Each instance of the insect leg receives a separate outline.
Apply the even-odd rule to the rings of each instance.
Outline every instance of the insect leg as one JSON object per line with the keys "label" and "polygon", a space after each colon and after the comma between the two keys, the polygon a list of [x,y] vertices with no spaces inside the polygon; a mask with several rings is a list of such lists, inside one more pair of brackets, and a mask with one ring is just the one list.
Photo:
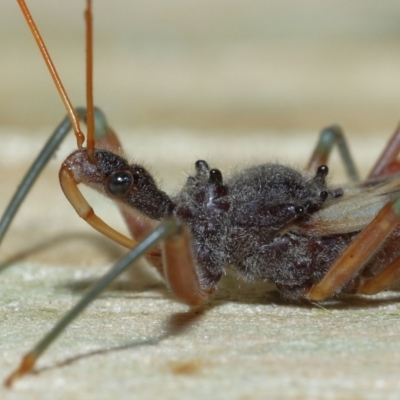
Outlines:
{"label": "insect leg", "polygon": [[307,170],[315,171],[321,165],[327,164],[328,159],[334,145],[337,144],[340,154],[348,176],[351,181],[359,181],[359,176],[353,159],[350,152],[342,130],[339,126],[333,125],[322,130],[317,144],[307,166]]}
{"label": "insect leg", "polygon": [[[44,147],[31,166],[16,191],[5,211],[0,222],[0,243],[20,206],[41,172],[67,134],[71,129],[71,123],[67,115],[59,125],[48,140]],[[86,115],[86,110],[83,108],[77,108],[76,113],[80,119],[84,119]]]}
{"label": "insect leg", "polygon": [[357,293],[372,295],[378,293],[388,287],[400,280],[400,257],[398,257],[384,268],[379,274],[374,277],[361,282],[358,288]]}
{"label": "insect leg", "polygon": [[195,306],[200,305],[213,290],[212,288],[203,288],[200,279],[193,256],[191,246],[191,238],[189,232],[184,225],[180,230],[173,235],[169,236],[163,243],[163,247],[164,277],[167,283],[176,296],[183,301],[191,306]]}
{"label": "insect leg", "polygon": [[64,163],[59,172],[59,178],[61,187],[66,197],[73,207],[79,216],[100,233],[121,245],[128,248],[132,248],[137,245],[137,241],[131,239],[112,228],[96,215],[93,209],[86,200],[80,191],[78,185],[68,164]]}
{"label": "insect leg", "polygon": [[318,301],[323,300],[331,296],[351,279],[363,266],[389,235],[400,223],[400,196],[386,204],[367,227],[363,230],[358,235],[332,265],[322,280],[311,288],[307,294],[307,298]]}
{"label": "insect leg", "polygon": [[[0,221],[0,244],[19,208],[29,192],[38,177],[64,139],[71,129],[70,117],[66,116],[53,132],[41,151],[28,170],[9,203]],[[112,144],[117,147],[115,139],[120,146],[115,134],[108,125],[104,113],[99,109],[95,108],[94,114],[95,118],[95,134],[96,140],[103,143]],[[75,110],[76,114],[81,121],[86,121],[86,108],[80,107]]]}
{"label": "insect leg", "polygon": [[[78,148],[81,148],[84,141],[84,136],[80,129],[79,118],[76,113],[60,79],[49,53],[39,31],[27,6],[24,0],[17,0],[18,3],[35,40],[50,74],[63,102],[72,125],[77,141]],[[90,2],[88,1],[89,5],[88,7],[90,10]]]}
{"label": "insect leg", "polygon": [[176,219],[166,219],[163,223],[132,250],[106,274],[100,280],[95,286],[91,288],[88,292],[53,328],[33,349],[24,356],[18,369],[11,374],[4,382],[6,386],[10,387],[15,379],[32,371],[35,364],[39,357],[49,346],[64,330],[93,300],[97,298],[104,289],[110,283],[125,270],[130,265],[141,257],[159,242],[173,234],[180,229],[181,225]]}
{"label": "insect leg", "polygon": [[391,138],[387,144],[381,155],[378,159],[368,176],[368,178],[372,178],[381,176],[397,172],[399,172],[400,168],[400,163],[397,158],[400,152],[400,123],[396,129]]}

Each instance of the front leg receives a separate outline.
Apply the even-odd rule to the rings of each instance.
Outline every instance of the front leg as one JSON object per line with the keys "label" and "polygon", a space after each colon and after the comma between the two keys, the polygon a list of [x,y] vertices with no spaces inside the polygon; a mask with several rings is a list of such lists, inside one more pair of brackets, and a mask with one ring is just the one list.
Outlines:
{"label": "front leg", "polygon": [[214,291],[216,282],[213,286],[208,280],[206,284],[200,277],[201,271],[196,266],[196,262],[193,255],[191,243],[191,236],[186,226],[182,225],[178,231],[164,240],[163,245],[163,261],[164,267],[163,274],[166,282],[176,296],[190,306],[197,306],[204,302],[209,295]]}

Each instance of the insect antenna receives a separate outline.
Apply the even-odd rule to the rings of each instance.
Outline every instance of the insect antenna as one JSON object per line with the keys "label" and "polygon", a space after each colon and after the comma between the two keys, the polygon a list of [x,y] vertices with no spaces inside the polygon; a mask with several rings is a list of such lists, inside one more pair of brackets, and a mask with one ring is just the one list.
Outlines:
{"label": "insect antenna", "polygon": [[[66,109],[74,131],[77,141],[77,147],[81,149],[85,138],[80,128],[79,118],[76,113],[59,76],[45,44],[25,2],[25,0],[17,0],[22,12],[31,31],[53,80]],[[88,0],[88,8],[90,5],[90,0]]]}
{"label": "insect antenna", "polygon": [[[24,179],[23,184],[23,190],[18,191],[7,209],[5,217],[0,223],[0,238],[7,228],[20,204],[34,182],[41,170],[72,126],[76,136],[79,149],[86,152],[89,162],[95,162],[94,150],[95,122],[96,116],[96,125],[100,120],[101,130],[101,135],[108,136],[107,140],[117,140],[114,133],[108,126],[103,114],[93,106],[93,85],[92,58],[93,54],[92,43],[92,21],[91,0],[87,0],[87,6],[85,13],[86,29],[87,81],[86,85],[87,97],[87,110],[82,108],[74,109],[63,86],[41,36],[26,5],[24,0],[17,0],[41,52],[50,73],[67,110],[68,115],[53,134]],[[4,382],[5,386],[10,386],[16,378],[31,371],[39,357],[47,348],[65,329],[105,288],[113,280],[144,254],[160,257],[160,249],[152,250],[159,242],[175,233],[179,233],[181,225],[176,219],[165,219],[160,226],[139,243],[122,235],[110,227],[97,217],[77,187],[78,182],[74,180],[67,167],[63,165],[60,171],[60,182],[65,195],[81,217],[100,232],[128,248],[135,247],[101,279],[54,327],[32,350],[24,356],[18,369],[11,374]],[[84,137],[79,125],[79,119],[86,119],[87,127],[87,149],[82,148]]]}
{"label": "insect antenna", "polygon": [[87,146],[86,150],[90,161],[93,161],[94,157],[94,145],[95,147],[94,132],[95,128],[94,123],[94,113],[93,90],[93,24],[93,20],[91,4],[91,0],[87,0],[87,7],[85,11],[86,33],[86,87],[87,109],[86,123],[87,125]]}
{"label": "insect antenna", "polygon": [[[87,109],[82,108],[74,109],[59,77],[52,60],[31,14],[24,0],[18,0],[22,12],[30,28],[68,113],[68,117],[57,128],[29,170],[10,202],[0,222],[0,243],[16,213],[36,179],[72,126],[77,140],[78,148],[82,149],[84,136],[80,128],[79,119],[86,120],[87,128],[87,146],[85,150],[90,163],[94,163],[95,127],[96,118],[96,127],[100,126],[99,135],[103,139],[115,144],[119,144],[114,132],[109,127],[102,112],[93,106],[93,45],[91,0],[87,0],[87,6],[85,11],[86,31],[86,53],[87,59],[86,78]],[[128,248],[134,247],[137,242],[121,234],[113,229],[96,216],[92,209],[80,193],[76,183],[67,172],[67,168],[63,168],[60,172],[60,182],[64,193],[79,215],[83,218],[94,228],[106,236]]]}
{"label": "insect antenna", "polygon": [[86,52],[87,56],[86,65],[86,86],[87,108],[74,108],[63,85],[42,37],[24,0],[17,0],[23,14],[32,33],[67,111],[67,116],[54,131],[33,163],[24,177],[7,207],[0,221],[0,243],[1,243],[14,217],[23,201],[43,169],[72,127],[76,136],[78,148],[81,148],[85,138],[80,127],[80,120],[86,120],[87,128],[87,151],[89,160],[93,160],[95,128],[95,112],[99,114],[99,119],[105,120],[100,110],[94,110],[93,93],[93,33],[92,21],[91,0],[87,0],[87,7],[85,11],[86,31]]}

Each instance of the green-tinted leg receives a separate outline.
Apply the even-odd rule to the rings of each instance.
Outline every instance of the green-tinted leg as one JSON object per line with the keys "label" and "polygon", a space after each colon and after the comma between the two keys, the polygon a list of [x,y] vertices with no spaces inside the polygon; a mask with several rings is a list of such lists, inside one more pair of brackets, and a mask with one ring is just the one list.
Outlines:
{"label": "green-tinted leg", "polygon": [[320,134],[319,140],[307,166],[308,169],[315,172],[320,165],[326,165],[330,154],[335,143],[337,146],[348,176],[351,181],[359,181],[359,175],[355,166],[342,130],[339,126],[333,125],[323,130]]}
{"label": "green-tinted leg", "polygon": [[[20,206],[41,172],[48,162],[65,137],[71,129],[71,124],[68,117],[66,117],[55,130],[42,150],[29,169],[27,173],[18,187],[14,195],[6,209],[0,222],[0,243]],[[77,111],[79,118],[84,118],[86,111],[82,108],[78,108]]]}
{"label": "green-tinted leg", "polygon": [[[54,153],[71,129],[71,124],[67,115],[55,130],[29,169],[7,207],[0,221],[0,244],[12,221],[20,206],[38,177]],[[106,135],[108,128],[104,115],[99,109],[95,109],[95,136],[103,137]],[[85,121],[86,117],[86,108],[77,108],[76,112],[80,120]]]}
{"label": "green-tinted leg", "polygon": [[54,327],[34,348],[24,356],[18,369],[7,378],[4,383],[9,388],[15,379],[27,373],[31,372],[37,360],[40,356],[47,348],[84,309],[95,299],[96,299],[105,288],[110,283],[133,263],[162,240],[180,230],[181,224],[174,219],[167,219],[160,226],[149,235],[132,250],[118,263],[93,287],[89,291]]}

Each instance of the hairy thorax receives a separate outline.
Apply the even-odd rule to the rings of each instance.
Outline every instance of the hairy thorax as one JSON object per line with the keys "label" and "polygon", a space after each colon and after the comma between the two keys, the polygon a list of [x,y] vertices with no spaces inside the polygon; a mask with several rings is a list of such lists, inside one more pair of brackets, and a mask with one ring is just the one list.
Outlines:
{"label": "hairy thorax", "polygon": [[310,215],[321,208],[328,196],[335,197],[337,193],[328,193],[324,178],[326,174],[324,170],[312,178],[284,165],[267,164],[247,169],[229,179],[223,184],[221,175],[217,169],[214,178],[206,163],[201,161],[196,163],[197,175],[189,178],[185,187],[173,200],[175,207],[174,214],[189,225],[193,238],[193,250],[203,280],[210,284],[218,281],[226,265],[230,265],[244,278],[250,280],[268,280],[274,282],[280,290],[296,296],[317,281],[326,271],[330,265],[351,239],[351,234],[346,237],[317,237],[300,235],[290,230],[292,226],[308,219]]}

